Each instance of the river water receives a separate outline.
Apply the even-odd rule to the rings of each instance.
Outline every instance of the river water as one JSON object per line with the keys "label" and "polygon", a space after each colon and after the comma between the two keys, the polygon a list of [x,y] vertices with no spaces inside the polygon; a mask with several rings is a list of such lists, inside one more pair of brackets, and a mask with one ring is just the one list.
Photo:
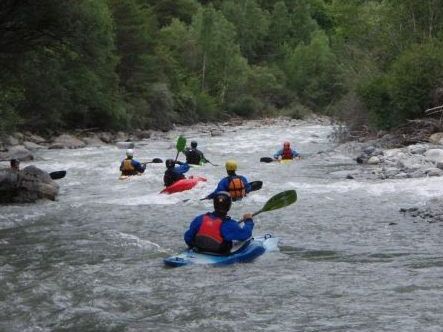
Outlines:
{"label": "river water", "polygon": [[[264,126],[251,122],[243,126],[227,129],[222,136],[212,137],[195,129],[180,130],[189,139],[198,139],[199,146],[213,163],[224,164],[225,159],[234,158],[240,163],[238,173],[246,176],[250,181],[263,180],[264,187],[232,207],[231,216],[238,218],[245,212],[258,210],[271,195],[286,189],[297,189],[298,201],[291,207],[259,215],[256,219],[255,235],[270,233],[280,238],[280,250],[262,256],[252,263],[222,267],[192,266],[173,269],[164,267],[162,259],[184,249],[183,234],[193,217],[211,209],[211,202],[197,200],[210,192],[225,174],[224,167],[205,166],[191,169],[189,174],[206,176],[209,180],[193,190],[168,196],[157,193],[162,189],[163,164],[149,164],[145,175],[125,181],[118,181],[118,168],[125,151],[112,146],[71,150],[40,150],[34,164],[49,171],[68,169],[67,177],[59,181],[61,190],[58,201],[0,207],[0,331],[296,331],[443,331],[443,225],[414,219],[399,212],[401,207],[422,206],[428,199],[443,195],[443,178],[432,178],[374,181],[336,179],[328,173],[357,167],[351,156],[338,154],[329,158],[317,153],[335,147],[328,139],[332,127],[318,125],[289,123]],[[144,160],[175,157],[175,141],[180,131],[175,131],[136,143],[136,159]],[[290,165],[259,163],[260,157],[270,156],[285,139],[292,141],[305,158]]]}

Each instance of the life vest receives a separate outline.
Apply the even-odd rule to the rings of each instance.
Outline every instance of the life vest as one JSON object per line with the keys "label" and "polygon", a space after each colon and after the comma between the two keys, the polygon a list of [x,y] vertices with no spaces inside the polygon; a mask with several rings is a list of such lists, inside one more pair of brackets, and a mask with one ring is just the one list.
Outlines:
{"label": "life vest", "polygon": [[228,187],[228,191],[231,196],[232,200],[236,200],[242,198],[246,196],[246,191],[245,186],[241,178],[237,176],[232,176],[234,177],[230,177],[230,181]]}
{"label": "life vest", "polygon": [[199,165],[201,161],[201,153],[199,150],[195,149],[188,149],[185,151],[186,159],[187,163],[190,164]]}
{"label": "life vest", "polygon": [[174,168],[171,169],[167,169],[165,172],[163,180],[164,180],[164,185],[167,187],[171,185],[177,181],[183,179],[187,178],[182,174],[175,172]]}
{"label": "life vest", "polygon": [[285,160],[289,159],[293,159],[293,153],[291,148],[286,148],[288,149],[283,149],[282,155],[282,159]]}
{"label": "life vest", "polygon": [[138,173],[134,166],[132,164],[132,159],[125,159],[122,163],[122,167],[121,169],[122,175],[126,176],[137,175]]}
{"label": "life vest", "polygon": [[193,243],[195,247],[201,251],[205,251],[219,253],[229,252],[232,245],[232,242],[225,241],[221,233],[221,228],[223,221],[220,217],[213,216],[208,213],[203,216],[203,219],[199,229],[194,238]]}

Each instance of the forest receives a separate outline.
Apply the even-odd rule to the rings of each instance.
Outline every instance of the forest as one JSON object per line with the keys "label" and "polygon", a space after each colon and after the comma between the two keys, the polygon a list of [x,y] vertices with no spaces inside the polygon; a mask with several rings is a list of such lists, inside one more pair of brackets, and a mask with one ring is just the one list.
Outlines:
{"label": "forest", "polygon": [[130,130],[135,128],[169,130],[173,124],[190,124],[201,121],[220,121],[235,116],[246,118],[285,115],[298,119],[312,112],[333,116],[354,126],[367,126],[374,129],[392,129],[408,120],[423,117],[425,110],[443,104],[443,0],[153,0],[1,0],[0,5],[0,134],[20,130],[44,133],[77,129]]}

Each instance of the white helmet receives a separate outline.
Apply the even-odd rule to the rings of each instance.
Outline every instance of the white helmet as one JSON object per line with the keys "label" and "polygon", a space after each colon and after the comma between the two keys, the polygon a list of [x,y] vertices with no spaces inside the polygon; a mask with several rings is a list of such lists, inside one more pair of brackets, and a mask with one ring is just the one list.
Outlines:
{"label": "white helmet", "polygon": [[133,157],[133,149],[127,149],[126,152],[126,156],[129,157]]}

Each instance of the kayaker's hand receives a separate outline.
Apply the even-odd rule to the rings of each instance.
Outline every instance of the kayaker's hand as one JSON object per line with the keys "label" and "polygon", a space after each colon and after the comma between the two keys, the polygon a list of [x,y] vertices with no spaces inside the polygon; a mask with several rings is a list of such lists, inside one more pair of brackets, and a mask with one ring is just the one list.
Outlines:
{"label": "kayaker's hand", "polygon": [[185,164],[184,163],[180,161],[176,161],[176,164],[181,165]]}
{"label": "kayaker's hand", "polygon": [[249,212],[244,214],[242,219],[244,220],[251,219],[252,219],[253,215],[252,217],[252,213]]}

